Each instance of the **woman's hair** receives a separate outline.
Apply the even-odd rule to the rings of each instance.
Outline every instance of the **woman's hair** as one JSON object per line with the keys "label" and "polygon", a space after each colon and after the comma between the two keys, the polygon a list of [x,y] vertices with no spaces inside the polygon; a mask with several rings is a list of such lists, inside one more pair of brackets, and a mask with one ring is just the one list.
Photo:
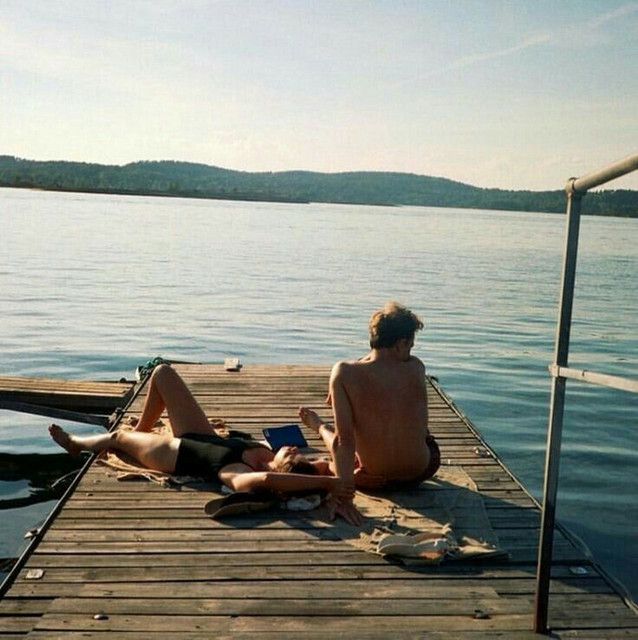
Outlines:
{"label": "woman's hair", "polygon": [[424,326],[423,321],[410,310],[396,302],[387,302],[383,309],[374,313],[369,322],[370,347],[374,349],[393,347],[400,339],[413,339],[417,331],[421,330]]}
{"label": "woman's hair", "polygon": [[289,459],[278,464],[274,470],[275,471],[281,473],[294,473],[308,475],[318,475],[318,471],[314,465],[306,459],[298,455],[293,461]]}

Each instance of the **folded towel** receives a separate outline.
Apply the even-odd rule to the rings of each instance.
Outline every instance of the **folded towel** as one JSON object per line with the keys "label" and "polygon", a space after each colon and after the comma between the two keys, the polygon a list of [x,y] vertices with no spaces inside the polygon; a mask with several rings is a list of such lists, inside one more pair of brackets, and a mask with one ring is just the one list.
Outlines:
{"label": "folded towel", "polygon": [[442,531],[441,534],[434,532],[425,532],[412,535],[404,534],[385,534],[381,536],[377,544],[376,552],[381,555],[394,556],[409,559],[417,558],[426,563],[437,564],[441,562],[450,549],[450,541],[447,536],[440,535],[451,533],[451,527],[447,526],[448,531]]}

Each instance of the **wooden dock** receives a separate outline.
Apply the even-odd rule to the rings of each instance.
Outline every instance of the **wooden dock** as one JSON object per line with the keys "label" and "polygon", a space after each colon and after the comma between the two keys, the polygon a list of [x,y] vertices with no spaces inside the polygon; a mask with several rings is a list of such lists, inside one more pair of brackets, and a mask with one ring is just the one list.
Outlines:
{"label": "wooden dock", "polygon": [[[432,567],[408,568],[354,548],[333,536],[328,525],[284,512],[255,514],[217,523],[204,515],[203,507],[212,494],[189,489],[178,491],[147,483],[118,482],[106,469],[92,464],[43,537],[0,604],[0,638],[149,638],[157,640],[224,638],[380,639],[385,638],[471,639],[497,638],[519,640],[538,637],[531,632],[539,517],[537,505],[489,450],[436,385],[429,383],[430,425],[440,444],[444,461],[464,468],[481,491],[491,523],[511,560],[453,563]],[[324,366],[248,365],[239,373],[226,373],[220,365],[177,366],[209,416],[225,418],[233,427],[259,434],[263,427],[297,421],[296,410],[301,403],[312,407],[328,418],[324,403],[329,368]],[[561,531],[557,531],[550,603],[550,622],[555,638],[638,638],[638,618],[591,562]],[[144,389],[129,407],[127,415],[140,414]],[[413,506],[419,495],[413,491],[404,498]],[[306,434],[312,446],[319,448],[318,439]]]}
{"label": "wooden dock", "polygon": [[110,414],[117,408],[124,406],[133,393],[134,383],[130,382],[96,382],[40,378],[8,377],[2,376],[0,380],[0,403],[14,403],[20,405],[30,405],[47,407],[75,412],[84,412]]}

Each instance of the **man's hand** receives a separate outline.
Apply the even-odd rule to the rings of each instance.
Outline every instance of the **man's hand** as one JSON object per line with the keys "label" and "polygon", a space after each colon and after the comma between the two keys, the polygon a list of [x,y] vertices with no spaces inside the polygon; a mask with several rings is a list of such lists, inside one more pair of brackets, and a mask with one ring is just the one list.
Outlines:
{"label": "man's hand", "polygon": [[340,501],[330,495],[326,503],[328,508],[328,515],[330,520],[334,520],[337,515],[341,517],[350,524],[356,526],[362,526],[365,517],[360,513],[351,500],[344,500]]}
{"label": "man's hand", "polygon": [[355,489],[353,485],[346,485],[340,478],[334,477],[329,477],[329,487],[330,497],[334,499],[337,502],[352,502],[355,493]]}

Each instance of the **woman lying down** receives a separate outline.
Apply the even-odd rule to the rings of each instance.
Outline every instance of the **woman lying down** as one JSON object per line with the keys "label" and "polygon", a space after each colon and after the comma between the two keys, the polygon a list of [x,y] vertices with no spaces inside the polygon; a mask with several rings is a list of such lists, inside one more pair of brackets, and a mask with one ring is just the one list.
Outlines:
{"label": "woman lying down", "polygon": [[[332,475],[326,461],[311,461],[299,453],[296,447],[283,447],[275,453],[266,446],[256,441],[233,437],[223,438],[216,434],[203,411],[181,378],[169,365],[159,365],[152,374],[144,409],[134,431],[120,431],[84,437],[69,434],[57,425],[51,425],[49,431],[54,441],[74,456],[84,451],[98,453],[107,450],[118,451],[131,457],[147,468],[171,474],[218,479],[234,491],[243,492],[267,491],[279,494],[292,494],[316,490],[328,493],[337,501],[351,496],[351,490],[346,491],[340,479]],[[159,435],[150,431],[166,409],[173,435]],[[317,415],[302,408],[304,418]]]}

